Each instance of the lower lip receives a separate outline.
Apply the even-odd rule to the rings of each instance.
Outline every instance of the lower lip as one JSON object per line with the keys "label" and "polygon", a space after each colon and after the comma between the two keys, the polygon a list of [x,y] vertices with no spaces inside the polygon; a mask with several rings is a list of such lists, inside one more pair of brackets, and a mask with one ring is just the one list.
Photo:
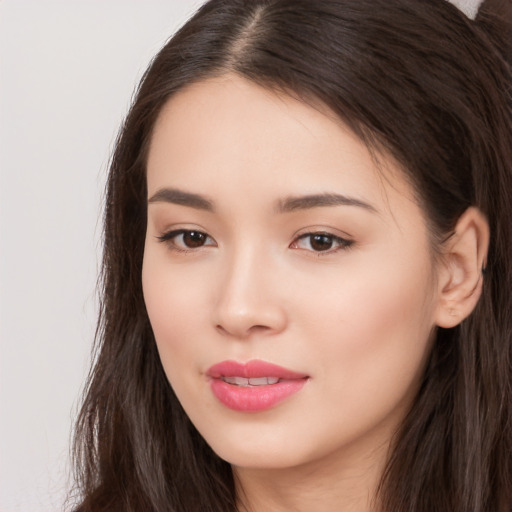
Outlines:
{"label": "lower lip", "polygon": [[274,384],[258,386],[239,386],[227,383],[219,378],[211,378],[210,385],[213,393],[219,401],[227,407],[233,410],[247,412],[255,412],[267,410],[273,407],[286,399],[301,390],[307,380],[306,378],[300,379],[284,380]]}

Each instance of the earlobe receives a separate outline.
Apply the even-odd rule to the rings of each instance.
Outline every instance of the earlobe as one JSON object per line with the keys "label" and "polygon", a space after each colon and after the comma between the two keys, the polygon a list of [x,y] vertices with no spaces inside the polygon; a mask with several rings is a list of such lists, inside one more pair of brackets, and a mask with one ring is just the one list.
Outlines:
{"label": "earlobe", "polygon": [[442,260],[439,265],[438,284],[439,301],[436,317],[436,323],[439,327],[450,328],[456,326],[472,312],[481,295],[483,280],[483,270],[486,265],[487,254],[489,242],[489,227],[485,216],[476,208],[470,207],[460,217],[455,227],[453,235],[445,242],[442,248],[443,254]]}

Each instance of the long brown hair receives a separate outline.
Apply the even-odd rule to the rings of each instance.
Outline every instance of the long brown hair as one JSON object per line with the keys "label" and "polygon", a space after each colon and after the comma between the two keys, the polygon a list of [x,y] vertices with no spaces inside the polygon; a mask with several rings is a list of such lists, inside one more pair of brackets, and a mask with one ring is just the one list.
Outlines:
{"label": "long brown hair", "polygon": [[154,123],[163,105],[177,90],[208,77],[233,72],[265,87],[283,90],[307,102],[322,102],[344,121],[373,151],[390,153],[401,164],[428,217],[434,245],[447,236],[468,206],[477,206],[489,220],[491,239],[481,299],[470,317],[454,329],[439,329],[418,397],[393,442],[393,448],[378,491],[381,507],[388,512],[510,512],[512,505],[512,114],[510,52],[511,0],[486,1],[474,22],[443,0],[211,0],[163,48],[147,70],[121,131],[111,163],[106,196],[101,309],[95,348],[95,356],[75,434],[75,447],[78,511],[200,511],[236,511],[235,485],[230,465],[216,456],[187,418],[164,375],[143,301],[141,272],[146,223],[146,155]]}

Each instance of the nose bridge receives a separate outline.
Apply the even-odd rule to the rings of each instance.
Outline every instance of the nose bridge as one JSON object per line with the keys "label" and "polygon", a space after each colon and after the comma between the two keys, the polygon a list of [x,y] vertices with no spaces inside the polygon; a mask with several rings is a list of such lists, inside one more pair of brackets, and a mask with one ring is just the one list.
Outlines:
{"label": "nose bridge", "polygon": [[219,282],[218,294],[215,315],[215,325],[224,332],[239,338],[245,338],[255,331],[278,332],[283,329],[286,321],[285,314],[278,298],[278,280],[273,262],[267,251],[261,249],[260,245],[246,243],[236,247],[226,256],[221,278]]}

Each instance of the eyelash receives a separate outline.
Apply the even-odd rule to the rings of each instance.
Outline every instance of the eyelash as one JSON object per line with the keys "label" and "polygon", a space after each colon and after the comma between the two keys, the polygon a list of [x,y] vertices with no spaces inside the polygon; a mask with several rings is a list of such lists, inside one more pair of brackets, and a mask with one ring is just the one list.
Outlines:
{"label": "eyelash", "polygon": [[[290,247],[294,249],[305,250],[314,253],[318,256],[333,254],[339,251],[350,249],[353,245],[355,241],[334,235],[328,232],[317,231],[302,234],[295,238]],[[160,242],[168,244],[171,250],[184,253],[188,253],[193,252],[204,247],[213,246],[217,244],[207,244],[206,241],[213,240],[207,233],[198,230],[186,229],[179,229],[168,232],[156,237]],[[300,241],[310,239],[309,245],[312,247],[312,242],[314,237],[327,239],[327,243],[336,244],[336,249],[329,248],[325,250],[321,250],[307,249],[299,246]],[[199,235],[199,237],[204,237],[205,242],[195,247],[188,247],[184,244],[180,247],[176,242],[176,237],[186,235]]]}
{"label": "eyelash", "polygon": [[[179,229],[177,230],[173,230],[163,234],[161,236],[157,236],[157,238],[160,242],[165,243],[169,245],[170,249],[179,252],[188,253],[203,248],[205,244],[200,245],[196,247],[186,247],[185,245],[182,247],[178,246],[175,239],[179,236],[195,234],[205,237],[206,241],[208,239],[213,240],[210,236],[203,232],[199,230],[187,229]],[[211,246],[214,244],[208,244],[207,246]]]}
{"label": "eyelash", "polygon": [[[347,250],[353,246],[354,241],[349,239],[340,237],[328,232],[316,231],[302,234],[295,239],[290,246],[293,248],[305,250],[313,252],[318,256],[330,255],[339,252],[337,251]],[[337,245],[337,247],[324,250],[305,249],[298,246],[299,242],[303,240],[309,239],[309,245],[311,248],[314,237],[327,239],[333,245]]]}

